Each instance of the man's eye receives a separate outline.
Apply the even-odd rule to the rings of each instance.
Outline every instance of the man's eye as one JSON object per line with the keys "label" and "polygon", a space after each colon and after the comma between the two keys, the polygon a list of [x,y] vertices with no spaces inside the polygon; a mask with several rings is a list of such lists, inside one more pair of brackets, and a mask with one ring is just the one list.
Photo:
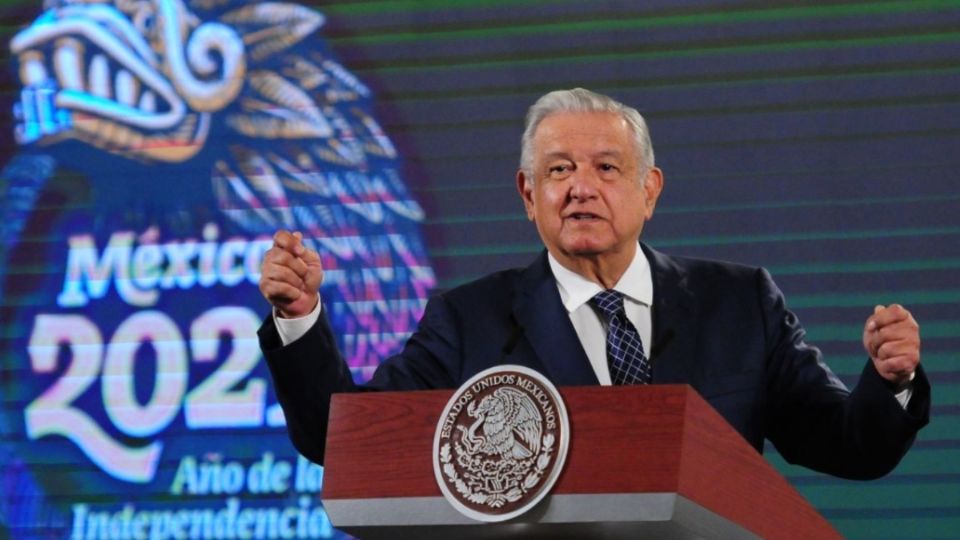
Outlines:
{"label": "man's eye", "polygon": [[560,173],[565,172],[569,170],[568,166],[564,165],[557,165],[549,167],[549,171],[551,173]]}
{"label": "man's eye", "polygon": [[600,165],[600,169],[604,171],[613,171],[618,170],[616,166],[612,164],[605,163]]}

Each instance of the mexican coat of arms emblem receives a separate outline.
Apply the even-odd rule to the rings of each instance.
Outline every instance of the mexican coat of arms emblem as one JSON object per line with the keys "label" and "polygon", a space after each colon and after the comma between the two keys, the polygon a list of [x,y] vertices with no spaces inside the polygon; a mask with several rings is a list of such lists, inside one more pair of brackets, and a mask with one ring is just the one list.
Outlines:
{"label": "mexican coat of arms emblem", "polygon": [[556,389],[542,374],[522,366],[504,365],[486,370],[469,379],[450,399],[438,423],[435,435],[433,460],[436,479],[445,497],[458,511],[474,519],[491,522],[505,521],[526,512],[546,496],[562,470],[569,442],[569,422],[565,407]]}

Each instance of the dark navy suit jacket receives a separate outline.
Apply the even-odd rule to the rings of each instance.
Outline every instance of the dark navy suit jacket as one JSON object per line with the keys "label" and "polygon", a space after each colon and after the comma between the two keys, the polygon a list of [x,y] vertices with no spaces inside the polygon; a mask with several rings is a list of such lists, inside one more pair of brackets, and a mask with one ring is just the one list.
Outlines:
{"label": "dark navy suit jacket", "polygon": [[[726,263],[668,256],[640,244],[650,262],[654,285],[651,358],[654,384],[687,383],[696,390],[760,452],[768,438],[788,461],[847,478],[873,478],[890,472],[909,447],[917,430],[928,422],[930,387],[921,368],[914,382],[914,394],[905,411],[868,359],[856,388],[850,393],[823,362],[819,350],[804,343],[804,331],[793,313],[785,308],[783,296],[765,270]],[[366,386],[355,385],[324,317],[301,339],[283,347],[270,316],[258,334],[295,447],[306,457],[322,463],[330,395],[339,391],[455,388],[480,371],[501,363],[519,364],[542,372],[557,386],[599,384],[562,303],[544,251],[529,267],[498,272],[430,299],[418,328],[399,354],[384,361]]]}

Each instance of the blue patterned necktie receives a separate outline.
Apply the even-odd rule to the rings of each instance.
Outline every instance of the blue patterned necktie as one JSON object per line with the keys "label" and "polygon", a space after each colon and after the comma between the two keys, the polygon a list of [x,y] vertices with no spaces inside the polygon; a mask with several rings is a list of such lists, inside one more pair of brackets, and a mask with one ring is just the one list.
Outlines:
{"label": "blue patterned necktie", "polygon": [[593,297],[590,302],[603,313],[607,321],[607,357],[612,381],[614,385],[635,384],[648,384],[651,380],[651,370],[649,361],[645,355],[642,341],[638,332],[632,323],[627,319],[624,308],[623,294],[611,289],[600,292]]}

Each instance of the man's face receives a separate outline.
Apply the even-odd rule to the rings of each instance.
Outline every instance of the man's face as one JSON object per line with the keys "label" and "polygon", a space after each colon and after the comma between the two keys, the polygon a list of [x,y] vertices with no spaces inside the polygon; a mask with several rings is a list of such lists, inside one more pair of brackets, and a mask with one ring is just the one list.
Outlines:
{"label": "man's face", "polygon": [[644,222],[652,217],[657,198],[662,188],[662,173],[654,167],[641,178],[638,151],[631,128],[617,113],[555,113],[542,120],[534,134],[533,144],[532,180],[522,171],[518,172],[517,183],[529,219],[534,221],[546,248],[565,266],[574,267],[581,261],[628,261],[632,259]]}

